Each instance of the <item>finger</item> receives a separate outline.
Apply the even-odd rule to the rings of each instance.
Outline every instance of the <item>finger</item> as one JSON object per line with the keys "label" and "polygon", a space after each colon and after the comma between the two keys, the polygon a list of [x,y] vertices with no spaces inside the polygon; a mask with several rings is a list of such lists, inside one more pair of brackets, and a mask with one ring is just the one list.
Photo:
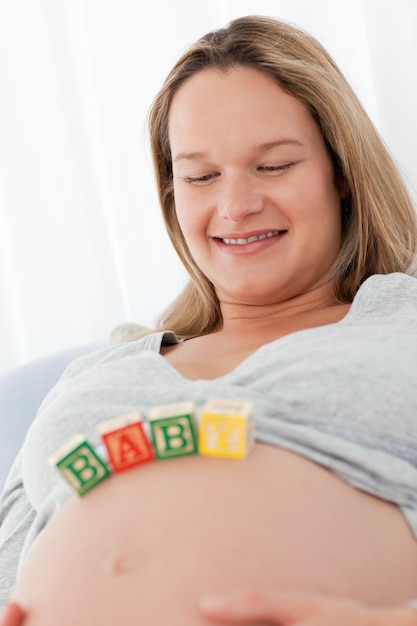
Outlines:
{"label": "finger", "polygon": [[207,597],[203,599],[200,606],[206,617],[213,620],[229,623],[246,623],[261,620],[266,620],[270,623],[284,626],[417,626],[417,611],[409,606],[385,608],[367,607],[358,602],[324,596],[292,590],[286,590],[267,589],[262,591],[252,590],[244,590],[222,596]]}
{"label": "finger", "polygon": [[0,626],[22,626],[25,616],[25,612],[16,602],[11,602],[5,607],[2,615],[0,621]]}
{"label": "finger", "polygon": [[308,594],[296,591],[268,589],[258,590],[249,589],[237,591],[227,595],[209,596],[202,599],[200,603],[200,610],[210,619],[218,621],[222,620],[230,623],[247,622],[261,619],[285,626],[300,623],[306,617],[310,616],[316,612],[318,603],[317,597],[313,594]]}

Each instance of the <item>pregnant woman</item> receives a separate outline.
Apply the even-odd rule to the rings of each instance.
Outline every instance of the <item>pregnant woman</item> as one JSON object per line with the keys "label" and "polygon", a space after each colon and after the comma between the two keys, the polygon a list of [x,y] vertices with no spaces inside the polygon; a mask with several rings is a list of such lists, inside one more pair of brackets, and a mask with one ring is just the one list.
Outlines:
{"label": "pregnant woman", "polygon": [[[166,313],[158,328],[125,344],[83,357],[72,364],[43,404],[29,432],[3,495],[0,556],[3,603],[13,599],[5,618],[26,625],[204,626],[211,620],[320,626],[417,625],[417,612],[406,603],[417,594],[417,280],[408,273],[417,253],[417,230],[414,209],[390,157],[355,95],[330,57],[313,38],[290,25],[264,17],[244,17],[199,39],[177,63],[153,103],[149,123],[161,206],[170,238],[191,277],[188,285]],[[254,403],[256,444],[243,461],[194,455],[148,463],[112,476],[80,499],[46,460],[75,434],[82,433],[99,449],[98,423],[137,410],[145,417],[158,405],[193,401],[198,422],[202,407],[209,398],[231,399]]]}

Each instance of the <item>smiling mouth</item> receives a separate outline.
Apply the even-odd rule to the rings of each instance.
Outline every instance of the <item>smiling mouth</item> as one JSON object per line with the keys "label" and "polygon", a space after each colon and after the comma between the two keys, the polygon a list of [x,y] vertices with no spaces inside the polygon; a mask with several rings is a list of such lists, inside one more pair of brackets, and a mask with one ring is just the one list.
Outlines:
{"label": "smiling mouth", "polygon": [[240,237],[238,238],[216,238],[220,241],[227,245],[246,245],[254,242],[259,241],[270,238],[276,237],[285,232],[286,231],[280,231],[277,230],[273,231],[269,231],[265,233],[262,233],[258,235],[253,235],[247,238]]}

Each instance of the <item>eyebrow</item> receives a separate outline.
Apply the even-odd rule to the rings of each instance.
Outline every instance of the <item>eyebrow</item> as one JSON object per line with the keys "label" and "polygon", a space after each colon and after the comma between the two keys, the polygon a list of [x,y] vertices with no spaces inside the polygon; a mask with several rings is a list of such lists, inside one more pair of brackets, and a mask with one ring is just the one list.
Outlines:
{"label": "eyebrow", "polygon": [[[293,145],[302,147],[305,145],[301,141],[296,139],[284,138],[276,141],[266,142],[261,144],[256,147],[256,151],[260,153],[267,152],[272,149],[279,146],[284,145]],[[194,151],[190,152],[182,152],[175,156],[172,162],[177,162],[181,160],[187,160],[196,161],[208,158],[208,154],[204,152],[198,151]]]}
{"label": "eyebrow", "polygon": [[183,153],[179,153],[173,160],[173,162],[177,162],[181,160],[200,160],[208,157],[207,153],[195,151],[196,152]]}
{"label": "eyebrow", "polygon": [[265,152],[276,147],[283,145],[293,145],[297,146],[304,147],[305,144],[301,141],[296,139],[290,138],[285,138],[276,141],[268,142],[259,145],[257,148],[259,152]]}

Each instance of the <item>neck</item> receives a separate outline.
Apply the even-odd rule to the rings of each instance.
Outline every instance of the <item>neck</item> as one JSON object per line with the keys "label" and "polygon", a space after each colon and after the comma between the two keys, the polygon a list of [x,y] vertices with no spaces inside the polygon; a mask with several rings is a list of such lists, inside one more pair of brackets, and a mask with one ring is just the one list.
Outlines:
{"label": "neck", "polygon": [[237,331],[246,330],[250,327],[274,325],[281,322],[294,320],[303,317],[308,317],[323,309],[327,309],[334,306],[329,290],[327,286],[321,286],[319,288],[283,301],[279,301],[271,303],[258,305],[233,301],[224,298],[220,303],[222,315],[222,324],[219,330],[224,331]]}

